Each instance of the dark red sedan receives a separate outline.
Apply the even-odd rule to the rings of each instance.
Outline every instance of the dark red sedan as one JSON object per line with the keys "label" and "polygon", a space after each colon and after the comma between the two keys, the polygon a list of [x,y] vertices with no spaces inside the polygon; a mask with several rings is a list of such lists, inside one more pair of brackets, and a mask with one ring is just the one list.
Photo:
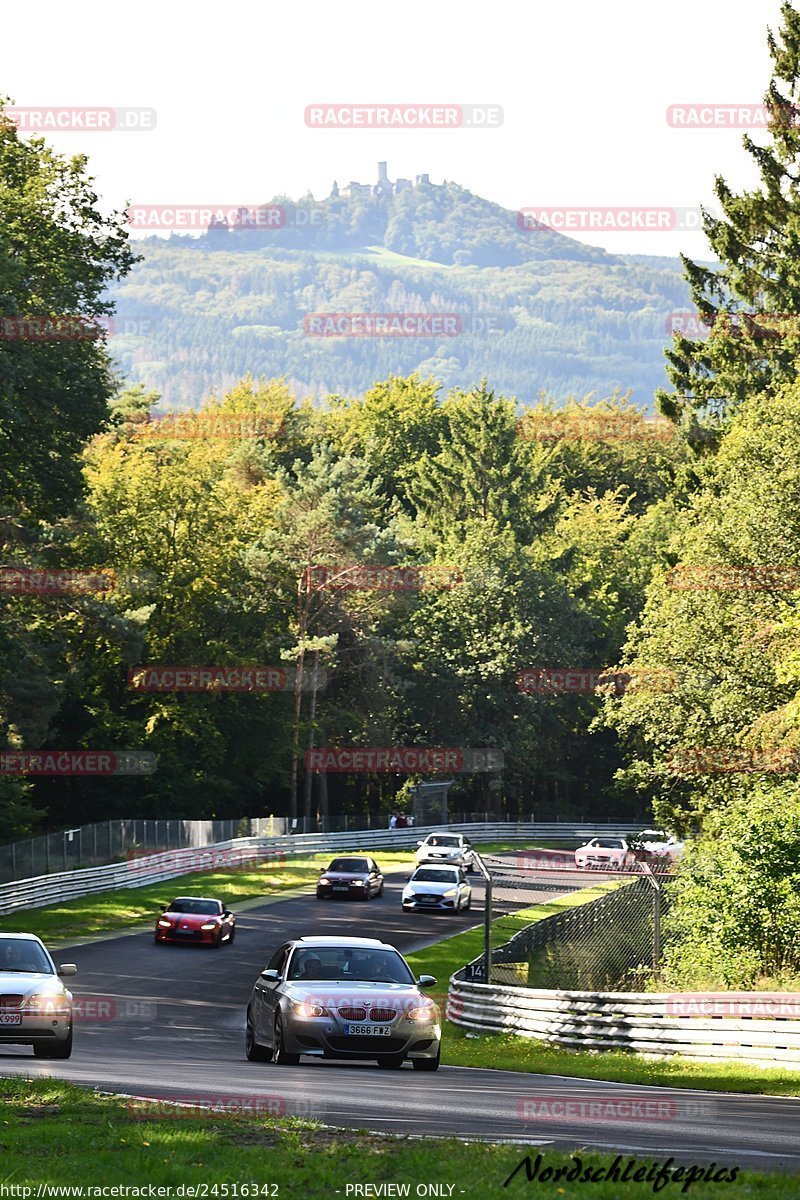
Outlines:
{"label": "dark red sedan", "polygon": [[157,920],[154,937],[155,943],[180,942],[211,945],[215,947],[233,943],[235,935],[235,917],[218,899],[185,896],[175,898],[170,904],[162,908],[162,914]]}

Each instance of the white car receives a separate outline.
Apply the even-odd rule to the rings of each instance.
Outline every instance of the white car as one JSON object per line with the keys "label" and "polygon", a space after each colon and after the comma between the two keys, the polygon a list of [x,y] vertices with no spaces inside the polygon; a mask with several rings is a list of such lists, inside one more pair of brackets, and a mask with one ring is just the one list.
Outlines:
{"label": "white car", "polygon": [[627,839],[620,837],[596,837],[574,851],[575,865],[579,868],[584,868],[588,866],[605,866],[610,868],[619,869],[634,859]]}
{"label": "white car", "polygon": [[650,854],[661,857],[666,855],[671,859],[678,858],[684,849],[684,843],[674,835],[658,829],[647,829],[636,835],[635,842]]}
{"label": "white car", "polygon": [[470,909],[472,889],[466,879],[465,872],[459,867],[431,865],[418,866],[409,880],[402,894],[402,908],[409,911],[419,909],[451,911],[455,913]]}
{"label": "white car", "polygon": [[416,859],[417,865],[434,862],[463,867],[468,873],[474,870],[474,853],[472,849],[470,840],[462,834],[449,834],[435,833],[429,835],[426,839],[417,843]]}
{"label": "white car", "polygon": [[72,995],[61,981],[61,977],[76,975],[77,969],[74,964],[64,964],[57,968],[40,939],[33,934],[0,934],[0,1046],[11,1044],[31,1045],[36,1057],[65,1059],[71,1056],[73,1037]]}

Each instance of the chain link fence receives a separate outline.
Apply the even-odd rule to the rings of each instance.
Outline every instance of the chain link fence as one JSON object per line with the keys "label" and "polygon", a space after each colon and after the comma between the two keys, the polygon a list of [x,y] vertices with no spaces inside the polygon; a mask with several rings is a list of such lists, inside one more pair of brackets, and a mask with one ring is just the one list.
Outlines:
{"label": "chain link fence", "polygon": [[[193,847],[201,847],[249,834],[251,821],[247,818],[223,820],[111,820],[21,840],[0,847],[0,882],[9,882],[74,869],[91,867],[122,860],[134,853],[140,854]],[[285,832],[283,827],[275,832]]]}
{"label": "chain link fence", "polygon": [[[484,856],[483,861],[491,876],[492,905],[491,948],[491,982],[542,989],[617,991],[642,991],[658,975],[661,952],[661,925],[670,894],[664,886],[674,878],[669,861],[629,861],[612,870],[577,866],[571,851],[526,850],[500,856]],[[531,914],[531,920],[526,922],[526,909],[552,902],[557,897],[575,897],[567,907],[558,905],[550,915]],[[485,980],[485,955],[472,962],[466,978]],[[506,922],[496,919],[506,916],[514,919]]]}

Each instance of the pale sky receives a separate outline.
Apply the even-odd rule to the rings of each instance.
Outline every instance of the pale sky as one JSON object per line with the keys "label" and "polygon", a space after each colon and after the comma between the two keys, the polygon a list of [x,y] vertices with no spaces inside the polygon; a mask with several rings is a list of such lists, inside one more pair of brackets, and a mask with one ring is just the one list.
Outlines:
{"label": "pale sky", "polygon": [[[156,109],[157,127],[151,132],[57,132],[47,139],[64,153],[87,152],[105,208],[142,204],[255,204],[278,194],[327,196],[332,180],[373,182],[378,160],[388,160],[390,178],[428,172],[435,183],[448,178],[512,210],[528,207],[642,206],[691,208],[712,203],[713,175],[720,172],[737,188],[756,179],[736,128],[682,129],[667,125],[667,107],[674,104],[759,104],[769,79],[766,26],[778,27],[779,0],[711,0],[674,5],[632,0],[563,0],[550,4],[504,0],[473,7],[461,0],[407,0],[401,5],[368,3],[212,4],[202,0],[140,0],[134,5],[95,0],[41,1],[33,7],[4,5],[0,51],[0,90],[22,106],[123,106]],[[312,129],[303,122],[307,104],[346,103],[492,104],[503,107],[503,125],[494,129]],[[626,253],[708,255],[702,234],[644,231],[575,234],[581,240]]]}

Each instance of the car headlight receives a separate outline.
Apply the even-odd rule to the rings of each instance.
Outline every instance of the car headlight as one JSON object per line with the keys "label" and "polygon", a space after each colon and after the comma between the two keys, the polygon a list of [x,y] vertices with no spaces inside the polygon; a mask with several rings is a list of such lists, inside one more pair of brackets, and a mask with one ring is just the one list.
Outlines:
{"label": "car headlight", "polygon": [[158,920],[158,926],[162,928],[171,928],[172,923],[169,919],[162,918]]}
{"label": "car headlight", "polygon": [[443,893],[444,898],[455,898],[458,894],[458,888],[453,888],[448,890]]}
{"label": "car headlight", "polygon": [[321,877],[318,882],[320,885],[327,886],[331,886],[331,880],[326,877]]}
{"label": "car headlight", "polygon": [[415,1021],[434,1020],[436,1015],[436,1007],[433,1001],[426,1000],[416,1007],[408,1010],[405,1015],[410,1020]]}
{"label": "car headlight", "polygon": [[292,1002],[291,1007],[293,1014],[301,1018],[308,1019],[308,1018],[329,1016],[330,1015],[326,1007],[306,1001],[300,1002]]}
{"label": "car headlight", "polygon": [[201,931],[212,931],[218,928],[218,921],[205,922],[201,927]]}
{"label": "car headlight", "polygon": [[38,1014],[68,1011],[69,1003],[66,996],[52,993],[33,994],[24,1002],[24,1007],[33,1013]]}
{"label": "car headlight", "polygon": [[365,881],[361,880],[352,880],[352,884],[355,886],[365,886]]}

